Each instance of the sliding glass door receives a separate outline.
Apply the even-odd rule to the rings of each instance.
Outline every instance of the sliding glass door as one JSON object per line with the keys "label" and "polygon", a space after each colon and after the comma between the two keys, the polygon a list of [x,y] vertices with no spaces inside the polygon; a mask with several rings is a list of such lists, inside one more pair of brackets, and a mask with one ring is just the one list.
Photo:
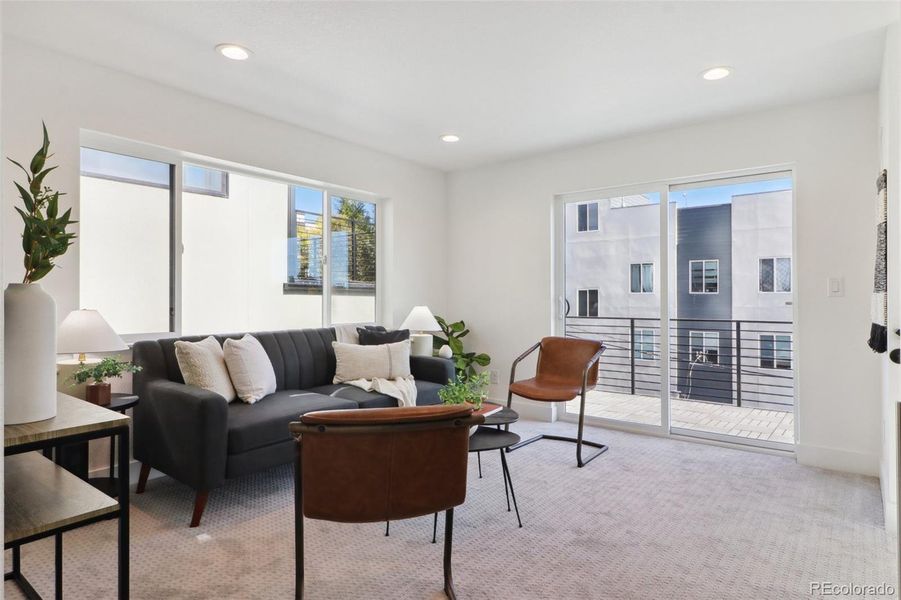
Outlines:
{"label": "sliding glass door", "polygon": [[[784,449],[794,443],[794,368],[798,361],[794,337],[793,201],[791,172],[785,171],[744,176],[564,195],[558,198],[557,246],[558,332],[564,336],[600,340],[608,348],[601,360],[598,385],[587,394],[586,416],[600,422]],[[565,405],[565,417],[579,414],[576,399]]]}
{"label": "sliding glass door", "polygon": [[[659,427],[663,425],[661,397],[661,301],[665,297],[662,277],[667,271],[661,265],[661,244],[660,191],[638,189],[572,195],[562,198],[563,273],[558,322],[565,336],[602,341],[607,348],[600,365],[598,386],[587,394],[586,415],[613,421]],[[566,404],[567,414],[578,414],[579,399]]]}

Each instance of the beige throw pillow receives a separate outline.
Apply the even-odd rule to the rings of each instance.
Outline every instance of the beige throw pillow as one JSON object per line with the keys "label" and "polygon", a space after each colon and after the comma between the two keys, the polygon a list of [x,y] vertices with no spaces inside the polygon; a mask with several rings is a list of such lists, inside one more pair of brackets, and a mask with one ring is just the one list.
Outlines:
{"label": "beige throw pillow", "polygon": [[175,352],[178,364],[186,384],[202,388],[216,393],[224,397],[226,401],[230,402],[236,398],[235,393],[225,361],[222,348],[214,337],[210,336],[198,342],[175,341]]}
{"label": "beige throw pillow", "polygon": [[272,364],[265,350],[259,341],[252,335],[246,334],[240,340],[230,339],[225,340],[223,351],[227,368],[238,397],[243,401],[251,404],[276,391],[276,378]]}
{"label": "beige throw pillow", "polygon": [[376,378],[391,379],[410,376],[410,340],[395,343],[369,346],[334,342],[332,343],[336,357],[336,370],[333,383],[339,383],[361,379],[371,380]]}

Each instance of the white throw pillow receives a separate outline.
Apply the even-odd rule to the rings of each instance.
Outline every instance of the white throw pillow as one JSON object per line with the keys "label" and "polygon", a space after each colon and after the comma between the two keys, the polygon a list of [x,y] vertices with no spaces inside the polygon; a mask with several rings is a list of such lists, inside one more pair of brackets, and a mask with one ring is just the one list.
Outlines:
{"label": "white throw pillow", "polygon": [[226,401],[230,402],[236,398],[235,393],[224,358],[223,350],[216,339],[211,336],[197,342],[175,341],[175,352],[178,364],[186,384],[202,388],[216,393],[224,397]]}
{"label": "white throw pillow", "polygon": [[251,404],[276,391],[276,378],[272,364],[265,350],[259,341],[253,335],[245,334],[240,340],[226,339],[224,345],[224,358],[238,397],[243,401]]}
{"label": "white throw pillow", "polygon": [[336,359],[336,370],[333,383],[339,383],[361,379],[371,380],[376,378],[391,379],[410,376],[410,340],[400,342],[380,345],[366,346],[333,342]]}

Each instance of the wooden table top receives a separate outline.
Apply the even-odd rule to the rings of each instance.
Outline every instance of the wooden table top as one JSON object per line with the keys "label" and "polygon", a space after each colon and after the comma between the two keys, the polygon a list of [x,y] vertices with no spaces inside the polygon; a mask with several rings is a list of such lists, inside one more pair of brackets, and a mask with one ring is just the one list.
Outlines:
{"label": "wooden table top", "polygon": [[5,457],[5,489],[4,540],[7,544],[82,521],[117,511],[119,507],[118,502],[36,452],[29,452]]}
{"label": "wooden table top", "polygon": [[57,398],[58,407],[56,416],[50,419],[29,423],[4,426],[4,447],[8,448],[38,442],[47,442],[64,437],[99,431],[110,430],[130,423],[129,417],[65,394],[58,393]]}

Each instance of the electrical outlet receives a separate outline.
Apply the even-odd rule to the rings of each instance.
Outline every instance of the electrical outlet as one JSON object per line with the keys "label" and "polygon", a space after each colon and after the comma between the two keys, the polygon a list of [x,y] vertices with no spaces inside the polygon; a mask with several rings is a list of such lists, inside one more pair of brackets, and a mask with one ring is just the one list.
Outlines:
{"label": "electrical outlet", "polygon": [[490,383],[493,384],[498,384],[498,371],[494,370],[490,370]]}

